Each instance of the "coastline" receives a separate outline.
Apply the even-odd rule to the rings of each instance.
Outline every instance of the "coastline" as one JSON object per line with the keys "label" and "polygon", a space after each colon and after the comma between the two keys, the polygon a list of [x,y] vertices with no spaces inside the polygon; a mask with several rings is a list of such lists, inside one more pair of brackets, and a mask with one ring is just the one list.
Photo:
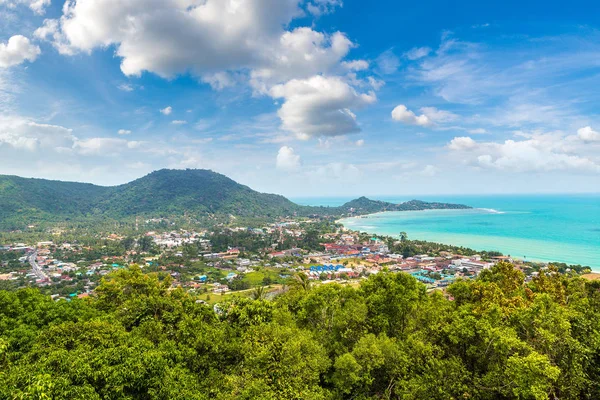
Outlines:
{"label": "coastline", "polygon": [[[517,243],[533,242],[535,245],[531,248],[545,249],[553,249],[567,246],[567,243],[557,243],[543,238],[527,239],[516,237],[501,237],[485,235],[465,235],[450,231],[442,233],[438,232],[420,232],[411,234],[409,229],[401,229],[407,232],[410,240],[420,240],[454,246],[460,246],[472,249],[476,251],[498,251],[506,255],[511,253],[510,249]],[[346,229],[393,237],[398,237],[397,233],[386,232],[376,226],[351,226],[348,222],[361,220],[401,213],[420,214],[415,211],[453,211],[451,210],[416,210],[412,211],[385,211],[338,219],[334,222],[341,224]],[[555,262],[576,265],[588,266],[596,273],[600,272],[600,259],[596,264],[583,261],[579,261],[571,257],[534,254],[524,257],[515,256],[516,252],[510,256],[517,260],[545,263]],[[492,215],[502,215],[505,213],[496,210],[492,212],[485,208],[474,207],[470,210],[488,211]],[[481,243],[495,241],[494,246],[488,246]]]}

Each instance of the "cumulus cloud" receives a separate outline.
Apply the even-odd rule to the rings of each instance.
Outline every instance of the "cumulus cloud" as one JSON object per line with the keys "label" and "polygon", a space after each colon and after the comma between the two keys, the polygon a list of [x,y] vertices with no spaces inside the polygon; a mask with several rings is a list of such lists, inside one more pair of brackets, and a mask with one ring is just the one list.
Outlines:
{"label": "cumulus cloud", "polygon": [[284,103],[278,112],[284,129],[294,133],[300,138],[304,139],[317,136],[334,136],[353,133],[360,131],[355,115],[350,109],[359,109],[376,101],[375,93],[358,93],[348,84],[338,77],[315,76],[304,80],[292,80],[286,83],[273,87],[270,92],[272,97],[284,99]]}
{"label": "cumulus cloud", "polygon": [[468,137],[456,137],[451,140],[448,147],[452,150],[455,150],[460,151],[467,150],[475,148],[477,144],[472,138]]}
{"label": "cumulus cloud", "polygon": [[118,132],[119,135],[128,135],[132,133],[132,131],[130,130],[120,129]]}
{"label": "cumulus cloud", "polygon": [[590,126],[586,126],[586,127],[578,129],[577,134],[579,138],[580,139],[585,142],[600,142],[600,133],[596,131],[593,130]]}
{"label": "cumulus cloud", "polygon": [[446,123],[453,122],[457,121],[460,117],[456,114],[448,111],[438,109],[434,107],[422,107],[420,110],[430,121],[441,124]]}
{"label": "cumulus cloud", "polygon": [[160,110],[160,113],[164,115],[169,115],[171,114],[173,110],[171,106],[167,106],[166,108]]}
{"label": "cumulus cloud", "polygon": [[10,38],[7,43],[0,43],[0,67],[5,68],[20,64],[27,60],[28,61],[33,62],[41,52],[40,48],[37,46],[32,44],[29,39],[21,35],[15,35]]}
{"label": "cumulus cloud", "polygon": [[305,79],[317,74],[332,71],[338,68],[340,62],[354,45],[344,34],[337,32],[331,35],[324,34],[305,27],[301,27],[288,32],[284,32],[279,39],[276,47],[270,51],[274,52],[262,63],[251,71],[250,83],[257,92],[266,93],[273,85],[293,79]]}
{"label": "cumulus cloud", "polygon": [[16,149],[34,151],[40,148],[69,148],[73,145],[74,138],[72,134],[72,130],[61,126],[37,123],[28,119],[15,116],[10,117],[0,117],[0,146],[9,146]]}
{"label": "cumulus cloud", "polygon": [[[341,32],[324,33],[307,26],[291,26],[294,19],[307,16],[306,11],[315,15],[330,12],[343,3],[339,0],[130,0],[115,5],[112,0],[69,0],[64,7],[60,19],[48,19],[35,33],[37,38],[50,41],[60,53],[69,55],[114,46],[124,74],[138,76],[146,71],[167,78],[184,73],[191,73],[218,91],[242,82],[250,84],[255,95],[266,95],[286,100],[279,112],[284,128],[304,137],[316,135],[335,135],[359,131],[356,119],[350,109],[359,107],[374,100],[374,95],[357,94],[353,88],[370,85],[376,91],[384,83],[368,76],[357,84],[348,78],[345,82],[332,76],[345,72],[364,71],[370,67],[366,60],[343,61],[355,44]],[[398,59],[391,53],[380,56],[379,68],[388,72],[398,67]],[[330,95],[312,84],[318,80],[342,89],[341,98]],[[312,93],[296,92],[299,86],[309,87]],[[168,107],[161,112],[168,116],[172,109]],[[320,104],[326,107],[322,110],[314,108]],[[315,113],[314,117],[306,114],[307,110]]]}
{"label": "cumulus cloud", "polygon": [[[116,45],[116,55],[122,58],[121,69],[127,75],[138,75],[147,70],[165,78],[190,71],[214,83],[215,74],[235,70],[251,69],[255,71],[255,78],[279,74],[314,73],[314,69],[322,69],[338,61],[346,55],[353,44],[340,32],[329,35],[314,31],[310,28],[302,27],[289,31],[284,28],[296,17],[303,15],[297,0],[132,0],[116,5],[110,0],[67,1],[60,20],[47,20],[36,33],[37,37],[49,39],[61,53],[91,52],[95,48]],[[339,3],[335,1],[312,1],[313,4],[323,9]],[[218,84],[223,84],[223,79],[217,79]]]}
{"label": "cumulus cloud", "polygon": [[291,171],[298,170],[301,165],[301,160],[300,156],[296,154],[293,148],[286,146],[280,148],[276,158],[276,167],[281,170]]}
{"label": "cumulus cloud", "polygon": [[399,105],[394,108],[391,114],[394,121],[396,121],[411,125],[414,125],[426,127],[432,126],[433,124],[431,120],[427,115],[423,114],[418,116],[412,111],[408,110],[405,105]]}
{"label": "cumulus cloud", "polygon": [[556,133],[526,135],[528,136],[523,140],[507,140],[503,142],[477,142],[468,137],[455,137],[447,147],[451,150],[459,153],[462,159],[477,167],[520,172],[529,171],[546,171],[569,170],[585,172],[600,173],[600,162],[594,153],[585,154],[585,148],[576,145],[574,136],[566,136]]}
{"label": "cumulus cloud", "polygon": [[11,8],[15,7],[18,5],[23,5],[29,7],[34,13],[39,15],[43,15],[47,6],[51,5],[51,0],[0,0],[0,5],[4,4]]}

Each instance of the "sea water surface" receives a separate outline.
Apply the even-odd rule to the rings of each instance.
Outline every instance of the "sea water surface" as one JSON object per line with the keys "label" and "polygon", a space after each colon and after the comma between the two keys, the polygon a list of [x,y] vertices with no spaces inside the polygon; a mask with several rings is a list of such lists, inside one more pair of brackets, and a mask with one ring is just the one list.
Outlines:
{"label": "sea water surface", "polygon": [[[379,213],[361,217],[345,219],[341,221],[349,229],[393,236],[398,236],[399,232],[407,232],[409,238],[469,247],[478,250],[495,250],[519,259],[563,262],[590,266],[596,271],[600,271],[600,194],[579,195],[517,195],[475,196],[385,196],[372,198],[398,203],[415,198],[422,200],[464,204],[474,208],[467,210],[437,210]],[[339,206],[351,198],[296,198],[296,203],[308,205]]]}

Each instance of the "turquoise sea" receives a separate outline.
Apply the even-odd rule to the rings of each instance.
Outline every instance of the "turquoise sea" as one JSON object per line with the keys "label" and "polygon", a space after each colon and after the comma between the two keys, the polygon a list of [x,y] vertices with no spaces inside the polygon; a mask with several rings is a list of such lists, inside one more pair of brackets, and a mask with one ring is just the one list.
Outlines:
{"label": "turquoise sea", "polygon": [[[381,200],[397,203],[416,198],[422,200],[465,204],[475,208],[470,210],[439,210],[408,212],[387,212],[356,218],[345,219],[341,222],[350,229],[388,235],[397,235],[402,231],[407,232],[410,238],[464,246],[480,250],[496,250],[519,259],[546,261],[556,261],[590,266],[596,271],[600,271],[600,194],[579,195],[517,195],[471,196],[422,196],[372,197]],[[296,203],[308,205],[339,206],[351,198],[296,198]]]}

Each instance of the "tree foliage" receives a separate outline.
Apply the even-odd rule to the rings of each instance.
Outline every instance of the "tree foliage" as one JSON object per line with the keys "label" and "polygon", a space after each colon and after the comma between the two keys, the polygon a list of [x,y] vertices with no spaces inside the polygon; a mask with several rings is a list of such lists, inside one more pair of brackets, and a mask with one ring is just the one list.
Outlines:
{"label": "tree foliage", "polygon": [[56,302],[34,290],[0,291],[0,399],[445,399],[600,399],[600,284],[550,271],[525,284],[522,273],[509,264],[500,263],[474,280],[457,281],[447,292],[426,293],[425,287],[408,274],[381,273],[364,280],[359,288],[334,284],[311,284],[299,275],[288,291],[269,301],[260,289],[252,293],[252,298],[231,297],[213,307],[198,301],[193,295],[173,287],[169,276],[154,273],[146,274],[138,266],[106,275],[92,298]]}

